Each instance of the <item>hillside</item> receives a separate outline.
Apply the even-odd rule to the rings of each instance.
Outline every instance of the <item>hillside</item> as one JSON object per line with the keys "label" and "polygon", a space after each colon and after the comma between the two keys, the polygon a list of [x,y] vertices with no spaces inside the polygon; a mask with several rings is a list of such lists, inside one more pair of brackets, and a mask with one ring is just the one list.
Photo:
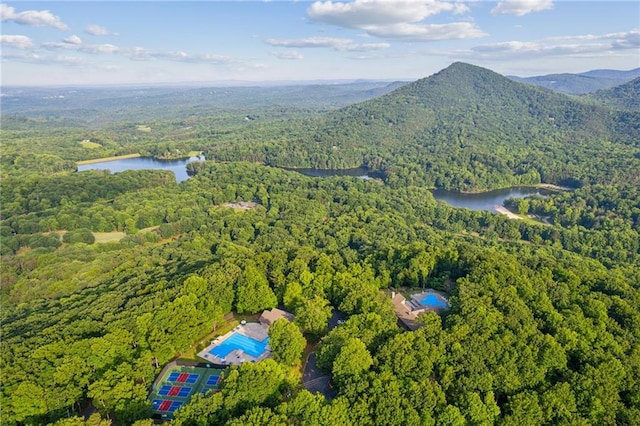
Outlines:
{"label": "hillside", "polygon": [[578,95],[590,93],[600,90],[614,87],[628,82],[631,80],[640,76],[640,68],[636,68],[628,71],[608,70],[594,70],[582,73],[575,74],[567,73],[543,75],[543,76],[524,77],[508,76],[513,80],[547,88],[561,93]]}
{"label": "hillside", "polygon": [[[440,187],[471,191],[494,187],[544,182],[578,186],[591,182],[600,182],[620,179],[619,170],[639,170],[637,160],[632,155],[639,153],[639,114],[614,112],[606,107],[588,103],[544,89],[516,82],[489,70],[462,63],[455,63],[440,72],[397,89],[387,95],[329,113],[313,133],[313,145],[304,142],[296,149],[306,149],[315,168],[353,167],[362,164],[385,171],[392,177]],[[638,179],[639,172],[630,178]]]}
{"label": "hillside", "polygon": [[616,108],[639,112],[640,110],[640,76],[630,82],[610,89],[600,90],[588,96],[610,106]]}

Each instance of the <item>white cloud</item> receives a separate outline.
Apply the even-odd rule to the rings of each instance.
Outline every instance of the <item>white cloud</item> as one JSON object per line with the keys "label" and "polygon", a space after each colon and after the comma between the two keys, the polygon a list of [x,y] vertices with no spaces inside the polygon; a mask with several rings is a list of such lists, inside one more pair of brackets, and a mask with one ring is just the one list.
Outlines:
{"label": "white cloud", "polygon": [[88,34],[96,36],[105,36],[114,35],[116,36],[120,34],[113,32],[102,26],[92,24],[85,26],[85,32]]}
{"label": "white cloud", "polygon": [[66,43],[75,45],[79,45],[82,44],[82,40],[77,35],[73,35],[69,37],[64,39],[63,42]]}
{"label": "white cloud", "polygon": [[21,62],[38,64],[43,65],[53,65],[57,64],[67,66],[81,66],[90,65],[91,63],[82,58],[72,56],[60,55],[47,55],[43,56],[33,52],[21,52],[13,54],[5,54],[3,51],[2,58],[4,59],[8,59]]}
{"label": "white cloud", "polygon": [[326,37],[307,37],[309,38],[295,39],[277,39],[271,38],[264,41],[267,44],[274,46],[290,48],[329,48],[340,51],[366,51],[386,49],[391,46],[387,43],[357,43],[350,39]]}
{"label": "white cloud", "polygon": [[140,47],[135,47],[130,49],[124,49],[119,53],[132,60],[142,61],[161,60],[166,60],[176,62],[196,63],[225,65],[230,64],[242,64],[243,62],[234,58],[222,55],[208,54],[193,54],[182,51],[158,51],[150,50]]}
{"label": "white cloud", "polygon": [[0,35],[0,43],[2,46],[11,47],[19,49],[30,49],[34,48],[34,44],[29,37],[22,35]]}
{"label": "white cloud", "polygon": [[478,38],[488,35],[471,23],[465,22],[458,22],[447,24],[413,24],[409,23],[397,24],[383,27],[373,28],[367,31],[372,35],[383,38],[395,39],[409,41],[431,41],[457,39]]}
{"label": "white cloud", "polygon": [[281,52],[272,52],[272,55],[275,56],[280,59],[287,60],[300,60],[304,59],[304,56],[300,53],[296,51],[283,51]]}
{"label": "white cloud", "polygon": [[468,6],[460,2],[454,2],[434,0],[356,0],[350,3],[327,1],[317,1],[308,8],[307,13],[311,20],[347,28],[364,30],[368,35],[381,38],[411,41],[425,41],[483,37],[487,34],[471,23],[467,22],[458,22],[447,24],[426,24],[422,22],[428,17],[445,12],[460,14],[470,12]]}
{"label": "white cloud", "polygon": [[307,12],[309,17],[316,22],[321,22],[344,27],[362,29],[366,27],[379,26],[410,22],[419,22],[430,16],[444,12],[464,13],[469,11],[468,7],[463,4],[446,1],[430,0],[421,1],[413,0],[356,0],[352,2],[317,1],[310,6]]}
{"label": "white cloud", "polygon": [[495,15],[500,14],[509,14],[518,16],[522,16],[534,12],[551,9],[553,8],[553,0],[506,0],[498,3],[496,7],[491,10],[491,13]]}
{"label": "white cloud", "polygon": [[[452,60],[464,60],[478,64],[488,64],[492,62],[498,62],[502,65],[519,61],[538,64],[543,62],[554,63],[566,60],[575,65],[584,61],[595,60],[584,67],[602,67],[602,58],[616,59],[627,58],[637,61],[637,57],[640,46],[640,29],[626,32],[597,35],[592,34],[549,38],[531,41],[509,41],[480,45],[474,47],[470,49],[444,50],[423,50],[411,52],[413,55],[446,57]],[[523,74],[531,74],[532,68],[527,71],[517,71]],[[619,65],[625,67],[630,65]]]}
{"label": "white cloud", "polygon": [[111,44],[84,44],[77,36],[73,36],[66,39],[62,42],[48,42],[42,43],[42,47],[51,50],[61,49],[74,50],[85,53],[94,54],[112,54],[120,52],[120,48]]}
{"label": "white cloud", "polygon": [[0,6],[0,20],[3,22],[8,21],[23,25],[42,27],[52,27],[61,30],[66,30],[69,28],[57,16],[53,15],[50,11],[46,10],[39,11],[35,10],[29,10],[17,13],[16,13],[14,8],[3,3]]}
{"label": "white cloud", "polygon": [[627,32],[596,35],[584,35],[557,37],[531,42],[511,41],[477,46],[471,49],[475,53],[485,57],[500,58],[518,58],[523,55],[556,56],[564,56],[579,55],[638,49],[640,45],[640,30],[635,29]]}
{"label": "white cloud", "polygon": [[591,34],[585,35],[572,36],[552,37],[544,40],[548,42],[572,42],[576,43],[588,41],[596,41],[611,40],[612,44],[620,48],[629,47],[627,48],[640,47],[640,29],[635,29],[627,32],[611,33],[600,35],[595,35]]}

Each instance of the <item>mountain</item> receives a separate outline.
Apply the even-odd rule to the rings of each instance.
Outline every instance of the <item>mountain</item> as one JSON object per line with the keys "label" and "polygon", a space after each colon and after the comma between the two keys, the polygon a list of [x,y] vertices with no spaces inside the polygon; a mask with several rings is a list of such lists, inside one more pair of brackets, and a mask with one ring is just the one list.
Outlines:
{"label": "mountain", "polygon": [[[640,114],[616,112],[607,107],[584,101],[531,85],[519,83],[487,69],[463,63],[456,63],[431,76],[403,86],[386,95],[331,112],[313,132],[313,145],[303,138],[296,150],[308,150],[309,166],[319,168],[343,168],[363,165],[385,171],[390,179],[469,191],[523,184],[543,182],[576,185],[624,178],[620,167],[640,170],[635,154],[640,158]],[[266,162],[276,163],[286,161],[282,156]]]}
{"label": "mountain", "polygon": [[508,77],[516,81],[544,87],[562,93],[579,95],[594,92],[598,90],[610,88],[626,83],[635,78],[640,77],[640,68],[636,68],[628,71],[610,70],[594,70],[577,74],[571,74],[567,73],[528,77],[522,77],[510,76]]}
{"label": "mountain", "polygon": [[601,90],[597,91],[589,96],[590,97],[615,108],[624,109],[632,111],[640,111],[640,77],[625,84],[609,89]]}

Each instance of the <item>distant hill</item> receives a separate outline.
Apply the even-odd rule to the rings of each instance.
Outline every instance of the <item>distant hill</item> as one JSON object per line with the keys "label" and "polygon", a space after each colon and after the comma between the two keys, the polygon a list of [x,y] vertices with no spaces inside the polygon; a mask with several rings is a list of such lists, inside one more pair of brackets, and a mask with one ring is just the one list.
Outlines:
{"label": "distant hill", "polygon": [[590,97],[615,108],[624,109],[632,111],[640,111],[640,77],[625,84],[609,89],[599,90],[588,96]]}
{"label": "distant hill", "polygon": [[[640,167],[633,155],[640,154],[640,114],[623,114],[591,102],[585,102],[541,88],[516,82],[492,71],[464,63],[456,63],[431,76],[403,86],[386,95],[331,112],[313,133],[314,144],[303,143],[299,148],[309,150],[310,166],[320,168],[342,168],[363,165],[384,170],[392,180],[397,177],[440,187],[471,191],[485,188],[544,182],[578,185],[618,178],[618,167]],[[283,157],[274,159],[273,163],[286,162]],[[605,143],[608,150],[601,151]]]}
{"label": "distant hill", "polygon": [[594,92],[598,90],[610,88],[626,83],[640,76],[640,68],[636,68],[628,71],[610,70],[594,70],[582,73],[574,74],[567,73],[528,77],[524,77],[508,76],[515,81],[541,86],[562,93],[579,95]]}
{"label": "distant hill", "polygon": [[200,113],[207,111],[253,110],[259,108],[275,108],[280,107],[327,111],[383,95],[406,83],[400,82],[361,81],[352,83],[326,84],[305,84],[277,86],[232,87],[205,87],[201,88],[185,87],[109,87],[93,88],[83,87],[53,88],[3,87],[0,99],[2,116],[15,115],[22,117],[56,117],[70,124],[80,125],[95,121],[98,116],[103,124],[123,120],[174,118],[192,114],[195,109]]}

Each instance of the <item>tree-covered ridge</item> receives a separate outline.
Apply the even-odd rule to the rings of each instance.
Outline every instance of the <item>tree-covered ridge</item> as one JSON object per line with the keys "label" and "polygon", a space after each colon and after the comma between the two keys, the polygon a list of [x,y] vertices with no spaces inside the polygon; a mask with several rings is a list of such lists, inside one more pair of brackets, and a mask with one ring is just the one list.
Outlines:
{"label": "tree-covered ridge", "polygon": [[628,83],[605,90],[600,90],[590,95],[593,98],[612,107],[636,112],[640,111],[640,77],[628,82]]}
{"label": "tree-covered ridge", "polygon": [[[607,258],[607,229],[580,230],[520,223],[489,213],[454,209],[434,201],[427,189],[415,186],[396,188],[378,182],[347,178],[314,179],[292,172],[252,164],[207,162],[197,176],[178,185],[125,188],[112,200],[113,208],[134,204],[160,217],[161,228],[145,234],[131,233],[122,242],[97,245],[74,243],[53,247],[28,248],[3,256],[2,319],[2,403],[9,422],[40,424],[67,416],[89,397],[104,416],[110,413],[126,424],[148,416],[147,390],[155,374],[154,359],[163,364],[193,344],[230,310],[255,311],[247,301],[273,298],[295,314],[297,326],[318,338],[326,334],[326,307],[332,305],[350,318],[323,338],[318,349],[318,363],[333,375],[338,397],[329,402],[302,389],[299,377],[288,370],[301,350],[284,346],[279,361],[243,366],[230,372],[220,393],[199,397],[177,413],[177,424],[381,424],[401,424],[461,422],[507,423],[635,424],[640,398],[637,324],[640,319],[638,252],[626,254],[625,260]],[[410,288],[429,286],[451,290],[451,313],[443,319],[431,314],[424,319],[426,326],[414,334],[398,329],[388,298],[378,290],[399,286]],[[72,205],[80,216],[103,207],[103,200],[74,200],[50,207],[52,216]],[[259,207],[241,213],[219,206],[226,201],[258,200]],[[622,197],[616,210],[623,220],[636,217]],[[563,244],[583,244],[587,251],[577,255],[561,248]],[[69,175],[80,184],[86,175]]]}
{"label": "tree-covered ridge", "polygon": [[[613,108],[591,98],[575,98],[513,81],[494,72],[468,64],[456,63],[436,74],[400,87],[383,96],[336,110],[316,100],[329,89],[318,87],[284,89],[282,105],[261,106],[260,102],[275,101],[275,89],[238,88],[239,104],[231,108],[212,107],[205,102],[208,92],[196,89],[190,95],[175,93],[164,104],[156,105],[163,98],[159,93],[123,108],[124,114],[102,122],[100,118],[114,113],[111,107],[86,113],[91,124],[72,125],[53,114],[45,117],[3,116],[3,155],[0,164],[3,177],[33,172],[52,174],[74,168],[70,161],[131,153],[160,157],[177,152],[204,151],[208,158],[220,161],[249,161],[278,166],[338,169],[366,166],[384,173],[388,184],[398,186],[414,184],[469,191],[545,182],[577,187],[588,184],[637,183],[640,154],[640,111]],[[155,114],[146,107],[151,104],[173,111],[170,116]],[[266,98],[246,106],[252,90]],[[626,92],[613,97],[638,98]],[[54,145],[48,139],[53,131],[56,135]],[[308,100],[304,101],[304,90],[311,90]],[[177,103],[181,96],[185,97],[184,105]],[[232,94],[215,94],[226,99]]]}
{"label": "tree-covered ridge", "polygon": [[[426,185],[465,190],[543,182],[568,184],[573,186],[593,182],[622,181],[620,170],[637,169],[638,140],[637,113],[619,113],[542,89],[514,82],[491,71],[463,63],[456,63],[432,76],[404,86],[385,96],[330,113],[326,121],[315,130],[313,151],[319,150],[330,160],[358,165],[362,158],[370,166],[384,169],[392,175],[398,173],[402,180],[417,179]],[[593,156],[603,146],[607,147],[603,155]],[[317,167],[333,166],[328,162]]]}
{"label": "tree-covered ridge", "polygon": [[523,82],[540,86],[562,93],[577,95],[582,95],[600,90],[609,89],[626,83],[640,75],[640,68],[636,68],[628,71],[606,70],[594,70],[582,73],[574,74],[567,73],[528,77],[521,77],[509,76],[509,78],[519,82]]}

